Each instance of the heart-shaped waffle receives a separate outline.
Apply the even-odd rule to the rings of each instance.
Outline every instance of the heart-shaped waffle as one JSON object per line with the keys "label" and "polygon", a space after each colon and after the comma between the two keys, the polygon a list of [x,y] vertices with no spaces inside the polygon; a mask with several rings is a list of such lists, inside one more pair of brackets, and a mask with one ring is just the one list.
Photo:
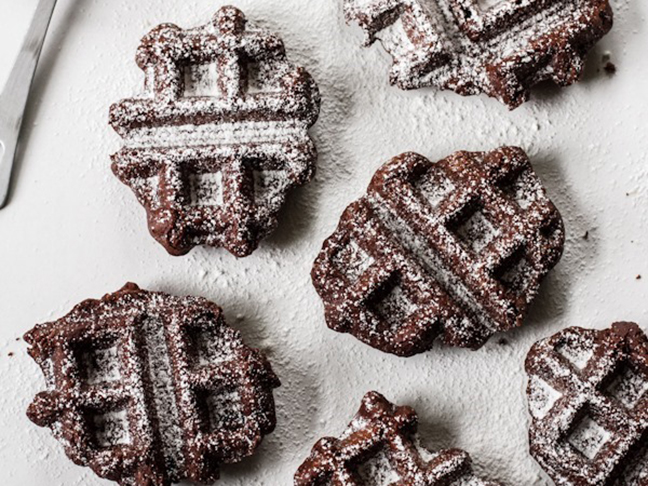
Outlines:
{"label": "heart-shaped waffle", "polygon": [[146,208],[150,233],[173,255],[183,255],[196,245],[224,247],[237,256],[248,256],[277,225],[277,217],[289,190],[308,182],[313,177],[316,151],[307,131],[318,118],[320,99],[317,86],[305,70],[287,62],[284,46],[279,38],[248,23],[242,12],[233,7],[222,7],[210,24],[185,31],[170,23],[157,27],[143,39],[137,53],[137,63],[147,76],[144,96],[124,100],[111,107],[110,124],[124,138],[124,148],[113,156],[113,171],[122,182],[131,187],[140,203]]}
{"label": "heart-shaped waffle", "polygon": [[418,419],[415,411],[409,407],[393,405],[377,392],[369,392],[365,396],[357,414],[339,439],[328,437],[317,442],[310,455],[300,467],[294,478],[294,486],[374,486],[378,485],[401,486],[500,486],[493,482],[482,480],[473,474],[469,455],[462,450],[452,449],[432,452],[422,447],[416,435]]}
{"label": "heart-shaped waffle", "polygon": [[78,305],[66,316],[54,322],[38,325],[25,336],[30,354],[40,366],[46,378],[47,390],[38,394],[28,409],[28,416],[36,425],[49,427],[64,447],[69,458],[77,464],[90,467],[96,474],[125,486],[168,486],[183,479],[210,485],[219,477],[219,464],[237,462],[253,453],[265,435],[275,428],[275,412],[272,390],[280,384],[265,357],[257,350],[246,346],[238,333],[225,324],[220,307],[202,298],[173,296],[141,290],[133,283],[99,300],[87,300]]}
{"label": "heart-shaped waffle", "polygon": [[429,349],[440,333],[449,345],[478,348],[495,332],[504,331],[521,324],[543,278],[561,257],[565,232],[560,214],[548,198],[525,153],[519,148],[505,147],[489,152],[458,152],[436,164],[414,153],[406,153],[385,164],[374,176],[364,197],[347,207],[334,234],[326,240],[312,270],[313,282],[324,303],[327,323],[335,331],[348,332],[377,349],[402,356],[409,356]]}
{"label": "heart-shaped waffle", "polygon": [[605,330],[592,330],[574,327],[562,331],[535,344],[527,356],[526,365],[529,381],[527,392],[531,417],[529,436],[531,454],[558,486],[648,486],[648,337],[635,323],[620,322]]}
{"label": "heart-shaped waffle", "polygon": [[394,61],[390,76],[391,82],[403,89],[413,89],[428,86],[452,90],[463,95],[485,93],[514,108],[528,99],[530,87],[544,80],[551,80],[561,86],[569,85],[578,79],[582,71],[585,57],[590,48],[611,29],[613,16],[608,0],[343,0],[347,21],[357,23],[364,30],[366,45],[372,44],[377,37]]}

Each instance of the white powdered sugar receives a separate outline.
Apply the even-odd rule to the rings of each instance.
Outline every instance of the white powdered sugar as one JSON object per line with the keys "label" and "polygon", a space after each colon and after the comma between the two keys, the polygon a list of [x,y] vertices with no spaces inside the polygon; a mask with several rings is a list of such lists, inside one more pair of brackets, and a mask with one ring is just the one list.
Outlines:
{"label": "white powdered sugar", "polygon": [[[402,88],[409,89],[430,86],[455,90],[463,94],[487,93],[514,107],[521,103],[520,92],[541,80],[574,81],[572,72],[558,72],[548,60],[550,55],[570,55],[570,61],[577,70],[582,69],[583,62],[580,55],[567,49],[560,53],[552,52],[549,41],[538,41],[547,35],[571,36],[576,40],[583,31],[600,38],[605,32],[596,32],[588,19],[598,17],[579,1],[569,0],[547,4],[537,0],[524,0],[513,2],[502,0],[425,0],[372,1],[345,0],[345,12],[349,22],[357,22],[365,30],[365,43],[371,43],[375,36],[394,60],[389,79]],[[523,81],[512,74],[518,65],[531,70]],[[492,81],[495,76],[499,79],[500,86]],[[499,71],[494,77],[492,71]]]}
{"label": "white powdered sugar", "polygon": [[83,365],[83,370],[86,374],[86,382],[90,385],[105,382],[116,381],[121,377],[118,350],[117,346],[114,345],[107,348],[100,348],[82,352],[80,360]]}
{"label": "white powdered sugar", "polygon": [[183,433],[180,423],[175,394],[175,384],[165,333],[165,327],[159,318],[152,316],[146,319],[140,328],[146,352],[148,374],[149,386],[153,396],[149,398],[154,409],[154,418],[157,422],[161,439],[162,452],[172,477],[177,477],[184,466],[183,445]]}
{"label": "white powdered sugar", "polygon": [[386,202],[373,194],[374,202],[373,206],[382,223],[389,229],[391,234],[423,264],[425,268],[452,298],[459,302],[469,313],[471,318],[475,319],[482,325],[489,329],[495,330],[495,327],[472,293],[461,281],[454,272],[445,265],[441,259],[431,248],[422,235],[416,233],[396,214],[390,211]]}
{"label": "white powdered sugar", "polygon": [[218,79],[218,64],[214,62],[209,64],[191,65],[184,69],[184,97],[215,96],[219,94],[217,81]]}
{"label": "white powdered sugar", "polygon": [[623,366],[621,370],[606,390],[608,395],[615,398],[625,406],[630,409],[634,408],[638,402],[648,391],[648,380],[627,366]]}
{"label": "white powdered sugar", "polygon": [[269,211],[278,211],[283,197],[288,188],[290,182],[286,175],[285,171],[279,170],[254,170],[252,174],[254,186],[254,195],[255,201],[259,206],[271,208]]}
{"label": "white powdered sugar", "polygon": [[[233,2],[207,0],[142,2],[82,0],[58,3],[39,65],[23,127],[24,144],[9,204],[1,210],[0,294],[0,458],[3,464],[0,478],[6,486],[111,486],[87,469],[75,466],[47,430],[36,428],[24,415],[32,396],[44,388],[42,375],[17,338],[38,322],[58,317],[83,298],[102,295],[130,278],[147,287],[208,297],[224,307],[228,321],[240,328],[250,345],[264,348],[284,385],[276,392],[278,423],[254,458],[237,466],[224,466],[218,486],[287,485],[317,439],[344,426],[365,390],[378,389],[395,402],[413,404],[420,415],[422,435],[435,448],[457,446],[470,452],[478,471],[507,485],[552,486],[528,451],[525,356],[533,343],[570,325],[602,328],[619,318],[637,319],[644,328],[648,298],[645,227],[647,214],[645,113],[648,107],[642,80],[648,78],[645,48],[648,43],[648,2],[613,0],[615,26],[589,56],[583,82],[562,90],[544,84],[533,91],[531,100],[512,112],[486,96],[467,97],[427,89],[406,92],[390,87],[386,76],[391,61],[379,44],[364,50],[361,30],[345,24],[341,0],[236,0],[237,7],[283,39],[290,59],[310,71],[322,90],[322,115],[311,131],[318,150],[317,173],[312,183],[290,195],[276,231],[248,258],[237,260],[221,249],[197,248],[184,257],[170,257],[152,240],[145,225],[145,215],[129,190],[111,175],[109,157],[123,142],[106,124],[109,104],[141,89],[142,74],[132,58],[140,40],[153,26],[170,21],[182,27],[205,24],[220,6]],[[309,273],[324,239],[333,232],[345,207],[362,194],[378,166],[398,154],[412,149],[435,161],[457,150],[487,150],[510,143],[524,148],[566,223],[568,240],[562,261],[547,278],[524,327],[493,339],[478,352],[441,346],[411,359],[394,358],[329,329]],[[0,77],[7,76],[38,1],[23,0],[11,3],[1,20]],[[607,52],[618,69],[612,77],[602,70],[601,56]]]}
{"label": "white powdered sugar", "polygon": [[560,354],[564,357],[571,363],[579,369],[584,369],[593,355],[593,349],[591,346],[587,346],[586,343],[578,341],[566,341],[556,348],[556,352]]}
{"label": "white powdered sugar", "polygon": [[275,121],[271,122],[261,121],[248,121],[244,122],[193,125],[193,124],[172,126],[150,127],[145,127],[132,130],[124,140],[125,146],[131,148],[176,147],[184,147],[214,145],[226,145],[264,143],[282,143],[289,139],[298,143],[308,141],[305,123],[297,121]]}
{"label": "white powdered sugar", "polygon": [[[630,372],[630,368],[641,362],[642,344],[641,329],[634,323],[614,323],[610,329],[602,331],[571,327],[536,343],[529,353],[525,366],[529,377],[527,395],[532,419],[529,433],[531,454],[557,484],[574,484],[582,478],[595,485],[607,478],[616,478],[615,485],[638,486],[642,482],[618,482],[619,478],[640,478],[636,471],[644,456],[646,424],[635,394],[643,394],[642,386],[648,379]],[[587,464],[581,471],[574,468],[574,464]],[[551,388],[561,389],[560,394]]]}
{"label": "white powdered sugar", "polygon": [[567,440],[573,447],[590,460],[594,459],[599,452],[611,436],[609,432],[602,427],[593,419],[587,414],[578,424],[571,433]]}
{"label": "white powdered sugar", "polygon": [[130,443],[131,439],[129,429],[127,410],[121,409],[93,415],[93,428],[95,436],[95,440],[98,447],[103,448],[110,448],[116,446]]}
{"label": "white powdered sugar", "polygon": [[198,206],[221,206],[223,203],[223,181],[222,172],[217,172],[213,173],[193,173],[189,175],[189,181],[191,205]]}
{"label": "white powdered sugar", "polygon": [[503,189],[513,197],[516,202],[523,210],[527,209],[535,202],[546,196],[545,191],[540,182],[530,171],[525,170],[508,185]]}
{"label": "white powdered sugar", "polygon": [[530,378],[528,401],[530,414],[535,418],[542,418],[550,411],[556,402],[562,395],[543,380],[534,376]]}
{"label": "white powdered sugar", "polygon": [[455,189],[455,186],[451,180],[443,175],[440,171],[433,168],[415,182],[414,186],[433,208],[435,207],[441,202]]}
{"label": "white powdered sugar", "polygon": [[209,420],[209,431],[214,432],[236,429],[242,427],[244,423],[244,418],[242,413],[240,393],[236,390],[217,390],[207,396],[205,402],[208,408]]}
{"label": "white powdered sugar", "polygon": [[364,462],[358,470],[358,474],[365,483],[374,486],[389,486],[397,482],[399,478],[389,461],[388,456],[384,449],[382,449],[374,454],[368,461]]}
{"label": "white powdered sugar", "polygon": [[[511,0],[477,0],[478,6],[484,11],[493,7],[503,2],[509,1]],[[521,0],[517,0],[518,4],[522,3]]]}
{"label": "white powdered sugar", "polygon": [[456,233],[475,253],[478,253],[486,247],[490,243],[500,235],[500,230],[486,217],[482,211],[477,210],[464,222],[457,228]]}
{"label": "white powdered sugar", "polygon": [[397,328],[418,308],[410,299],[400,285],[397,284],[388,291],[387,295],[378,302],[375,307],[376,310],[393,328]]}

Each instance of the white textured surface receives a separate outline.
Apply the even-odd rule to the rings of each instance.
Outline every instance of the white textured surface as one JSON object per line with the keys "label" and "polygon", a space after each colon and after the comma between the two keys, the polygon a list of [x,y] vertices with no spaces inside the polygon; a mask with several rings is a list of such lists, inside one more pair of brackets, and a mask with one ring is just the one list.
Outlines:
{"label": "white textured surface", "polygon": [[[584,83],[562,90],[546,86],[535,90],[533,100],[512,113],[493,100],[426,91],[403,93],[386,85],[389,60],[379,47],[360,49],[361,32],[343,25],[340,0],[238,0],[232,2],[282,36],[292,61],[306,67],[319,83],[323,98],[322,114],[313,131],[320,154],[315,182],[293,193],[278,230],[250,257],[238,261],[224,251],[198,248],[185,257],[172,258],[148,235],[143,209],[109,171],[109,157],[121,144],[106,122],[109,104],[141,90],[142,75],[133,59],[140,37],[158,23],[171,21],[185,27],[205,23],[223,2],[218,0],[59,0],[26,120],[25,143],[13,198],[0,217],[0,481],[3,485],[58,486],[110,484],[71,464],[48,431],[32,425],[23,414],[30,400],[44,386],[36,365],[26,356],[24,343],[15,339],[36,323],[60,317],[80,300],[118,289],[127,279],[151,289],[206,296],[224,307],[229,323],[241,330],[249,344],[265,348],[284,386],[277,390],[278,426],[253,458],[223,471],[222,485],[286,485],[316,439],[325,434],[338,435],[355,413],[365,392],[375,388],[397,403],[414,405],[420,414],[422,439],[432,448],[455,446],[470,451],[478,470],[507,484],[550,485],[526,451],[527,421],[523,360],[532,342],[571,324],[602,328],[620,318],[648,322],[648,139],[645,135],[648,105],[645,89],[648,5],[640,1],[614,0],[615,27],[591,54]],[[459,149],[488,149],[504,144],[524,146],[565,220],[568,236],[564,258],[548,278],[525,328],[508,334],[505,345],[496,337],[479,352],[439,348],[414,358],[400,359],[379,352],[325,327],[322,307],[310,283],[309,270],[324,238],[333,230],[345,205],[361,195],[375,169],[394,154],[413,149],[435,160]],[[5,78],[36,0],[0,0],[0,81]],[[606,49],[619,70],[612,77],[599,70]]]}

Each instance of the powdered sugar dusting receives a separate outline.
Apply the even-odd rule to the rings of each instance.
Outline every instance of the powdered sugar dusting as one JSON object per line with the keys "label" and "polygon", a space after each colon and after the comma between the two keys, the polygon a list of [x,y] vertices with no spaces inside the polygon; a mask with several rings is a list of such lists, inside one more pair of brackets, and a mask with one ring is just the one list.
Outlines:
{"label": "powdered sugar dusting", "polygon": [[415,187],[420,191],[422,195],[431,206],[435,207],[447,197],[456,187],[451,180],[443,175],[442,171],[438,170],[434,170],[434,166],[427,174],[419,178],[415,183]]}
{"label": "powdered sugar dusting", "polygon": [[319,441],[313,448],[310,455],[300,467],[295,476],[294,486],[320,486],[325,485],[356,486],[358,477],[367,486],[392,486],[398,484],[417,486],[497,486],[499,484],[482,480],[472,472],[470,456],[464,451],[453,449],[431,452],[421,446],[420,439],[416,433],[417,415],[412,409],[393,405],[377,392],[369,392],[364,397],[359,411],[339,439],[326,438]]}
{"label": "powdered sugar dusting", "polygon": [[[275,35],[248,22],[243,13],[234,7],[222,7],[207,25],[183,30],[172,24],[163,24],[152,30],[142,41],[137,53],[138,66],[147,74],[144,94],[112,105],[110,115],[111,126],[124,138],[124,148],[113,156],[113,171],[121,181],[131,187],[147,210],[150,232],[173,255],[185,254],[196,245],[223,246],[237,256],[248,256],[276,226],[278,213],[289,190],[309,181],[313,176],[316,153],[308,131],[318,117],[320,100],[318,88],[306,71],[288,62],[282,42]],[[227,179],[207,204],[196,204],[194,187],[186,188],[187,181],[210,174],[227,173]],[[160,176],[164,184],[153,185],[142,180]],[[192,195],[189,202],[185,196],[188,191]]]}
{"label": "powdered sugar dusting", "polygon": [[[524,153],[516,147],[503,147],[490,152],[458,152],[436,163],[414,153],[405,153],[387,162],[376,172],[365,195],[346,209],[335,233],[328,238],[314,264],[312,274],[314,284],[327,307],[327,322],[334,330],[349,332],[375,348],[402,356],[408,356],[428,350],[437,336],[442,335],[447,344],[477,349],[483,345],[493,332],[509,330],[522,324],[529,304],[533,301],[542,280],[561,257],[564,235],[561,216],[545,194]],[[523,209],[512,194],[499,190],[503,182],[520,176],[521,171],[532,175],[525,180],[534,186],[526,188],[538,195],[535,203]],[[358,265],[345,257],[358,252],[345,248],[352,241],[375,261],[358,276]],[[353,285],[346,287],[347,278]]]}
{"label": "powdered sugar dusting", "polygon": [[234,430],[242,427],[244,423],[244,418],[241,408],[241,398],[240,393],[236,390],[230,390],[226,389],[218,389],[208,394],[205,400],[209,413],[209,430],[212,432],[219,432],[225,430]]}
{"label": "powdered sugar dusting", "polygon": [[[480,8],[484,11],[494,7],[503,2],[510,1],[512,0],[477,0],[477,2]],[[518,0],[518,3],[521,3],[521,0]]]}
{"label": "powdered sugar dusting", "polygon": [[183,445],[183,434],[180,424],[177,405],[175,397],[175,389],[172,366],[169,357],[169,352],[166,342],[165,327],[159,318],[152,316],[145,319],[141,327],[141,334],[146,351],[146,363],[152,396],[150,398],[161,439],[161,445],[167,469],[172,478],[181,477],[181,472],[184,468]]}
{"label": "powdered sugar dusting", "polygon": [[536,377],[531,377],[529,385],[529,392],[528,396],[529,406],[529,410],[532,416],[538,418],[544,417],[551,409],[554,405],[556,401],[560,398],[561,394],[544,381]]}
{"label": "powdered sugar dusting", "polygon": [[217,81],[219,76],[218,66],[216,62],[204,64],[185,66],[184,73],[184,97],[216,96],[219,94]]}
{"label": "powdered sugar dusting", "polygon": [[358,473],[364,482],[373,486],[389,486],[397,482],[399,478],[391,465],[387,454],[384,449],[382,449],[376,453],[358,469]]}
{"label": "powdered sugar dusting", "polygon": [[433,275],[435,280],[441,284],[445,291],[460,303],[462,307],[466,309],[472,318],[476,319],[481,325],[494,330],[494,326],[487,317],[482,307],[472,293],[458,277],[452,271],[448,269],[441,259],[430,247],[422,235],[416,233],[397,215],[385,210],[387,206],[382,200],[376,199],[376,211],[382,221],[391,232],[403,245],[407,249],[419,257],[421,262],[429,272]]}
{"label": "powdered sugar dusting", "polygon": [[354,241],[350,241],[349,244],[345,245],[342,249],[333,256],[333,264],[338,268],[340,272],[345,272],[353,282],[361,275],[375,262],[374,258],[366,252]]}
{"label": "powdered sugar dusting", "polygon": [[418,308],[411,300],[401,286],[396,283],[390,288],[383,290],[386,295],[380,297],[379,302],[375,305],[375,309],[383,318],[387,322],[394,328],[399,326]]}
{"label": "powdered sugar dusting", "polygon": [[106,348],[92,349],[88,351],[82,351],[80,359],[82,366],[82,371],[85,375],[86,381],[89,385],[105,382],[116,381],[121,377],[120,366],[117,346],[114,345]]}
{"label": "powdered sugar dusting", "polygon": [[[169,258],[147,234],[144,212],[127,189],[109,174],[107,156],[118,148],[121,140],[106,127],[106,106],[138,88],[141,74],[133,62],[134,48],[152,25],[169,21],[185,26],[204,24],[219,5],[211,0],[138,2],[119,0],[59,2],[33,89],[35,110],[28,111],[23,128],[27,143],[10,204],[0,212],[0,231],[3,235],[0,288],[0,371],[2,381],[0,454],[6,463],[1,476],[7,483],[40,486],[109,486],[90,471],[74,466],[47,430],[37,429],[24,416],[26,404],[43,385],[43,378],[15,338],[35,323],[61,314],[75,301],[89,295],[100,295],[131,275],[150,287],[204,295],[224,306],[229,323],[242,329],[249,343],[266,348],[284,385],[277,393],[278,431],[264,438],[264,446],[251,462],[223,469],[220,485],[286,485],[316,439],[341,427],[367,387],[377,387],[395,401],[416,405],[426,440],[470,450],[477,466],[508,485],[552,485],[528,453],[525,401],[520,389],[526,381],[521,364],[532,343],[575,322],[602,329],[610,319],[624,316],[644,319],[648,287],[642,232],[648,206],[643,183],[648,140],[641,135],[647,106],[641,82],[648,74],[643,46],[648,45],[648,2],[614,0],[615,27],[588,59],[585,83],[564,90],[540,86],[531,101],[511,113],[486,96],[463,98],[451,92],[418,91],[405,92],[389,87],[386,77],[390,61],[379,46],[360,49],[361,30],[344,24],[341,1],[241,0],[237,3],[251,19],[260,20],[284,39],[290,60],[307,68],[319,83],[324,98],[322,115],[312,131],[320,154],[316,179],[293,197],[276,232],[250,259],[238,260],[223,251],[200,249],[181,259]],[[408,360],[389,357],[326,327],[321,303],[307,275],[324,238],[333,231],[346,204],[362,192],[380,162],[404,150],[416,150],[435,160],[461,148],[479,150],[508,143],[524,146],[566,222],[568,238],[565,255],[544,286],[524,328],[506,335],[507,346],[493,338],[480,353],[439,346],[433,352]],[[13,2],[3,18],[3,74],[8,74],[37,1]],[[601,53],[609,51],[618,69],[614,77],[598,71]],[[79,226],[63,224],[68,217]]]}
{"label": "powdered sugar dusting", "polygon": [[192,205],[219,206],[223,205],[223,181],[222,172],[214,172],[216,173],[196,174],[190,174],[189,179],[189,185]]}
{"label": "powdered sugar dusting", "polygon": [[127,411],[123,409],[121,410],[114,410],[104,413],[93,415],[93,425],[96,443],[99,448],[110,448],[118,445],[129,444],[131,439],[129,428]]}
{"label": "powdered sugar dusting", "polygon": [[[540,465],[557,484],[576,484],[583,480],[591,484],[608,484],[638,486],[641,482],[618,482],[619,478],[639,477],[635,473],[645,454],[645,435],[648,431],[644,407],[632,397],[637,390],[636,385],[648,379],[644,370],[639,380],[627,367],[636,368],[637,364],[645,361],[646,336],[635,323],[614,323],[611,328],[601,331],[571,327],[535,344],[527,357],[526,365],[529,381],[527,392],[532,419],[530,427],[530,452]],[[558,389],[561,397],[555,399]]]}
{"label": "powdered sugar dusting", "polygon": [[609,386],[606,393],[615,398],[628,408],[632,410],[648,391],[648,379],[640,373],[633,371],[628,365],[622,365],[621,370]]}
{"label": "powdered sugar dusting", "polygon": [[514,198],[517,203],[521,208],[526,210],[528,208],[535,202],[541,200],[544,196],[544,189],[538,179],[529,171],[525,170],[520,175],[516,177],[508,184],[504,186],[504,190]]}
{"label": "powdered sugar dusting", "polygon": [[[612,14],[606,1],[583,2],[572,0],[557,2],[544,2],[540,0],[503,1],[489,0],[376,0],[371,1],[345,0],[345,13],[348,21],[358,23],[365,31],[365,43],[370,44],[377,37],[394,61],[390,74],[390,81],[404,89],[432,86],[443,89],[452,89],[463,95],[487,93],[514,108],[526,100],[530,87],[540,81],[550,79],[561,85],[573,84],[582,70],[584,53],[599,39],[609,31],[612,23]],[[562,38],[572,39],[581,47],[574,49],[563,47]],[[564,65],[553,62],[553,56],[561,56]]]}
{"label": "powdered sugar dusting", "polygon": [[486,217],[482,211],[477,210],[462,224],[457,228],[456,233],[468,246],[471,250],[477,253],[479,252],[500,235],[499,229]]}
{"label": "powdered sugar dusting", "polygon": [[610,433],[602,427],[593,419],[587,414],[578,424],[567,439],[570,444],[586,457],[591,460],[594,459],[605,444],[611,437]]}
{"label": "powdered sugar dusting", "polygon": [[579,369],[584,369],[593,355],[593,349],[591,346],[587,346],[587,342],[580,340],[569,340],[571,341],[566,341],[557,346],[556,351]]}
{"label": "powdered sugar dusting", "polygon": [[[208,301],[193,297],[179,298],[166,294],[143,291],[133,284],[127,284],[123,289],[100,300],[85,300],[60,320],[37,326],[26,337],[33,358],[46,370],[53,356],[57,357],[49,390],[37,396],[28,410],[28,417],[37,425],[50,427],[56,438],[63,442],[66,452],[77,464],[89,466],[100,476],[131,485],[142,471],[171,484],[189,476],[203,483],[213,482],[220,462],[237,462],[253,453],[264,435],[273,430],[275,422],[272,389],[280,385],[264,357],[243,344],[238,334],[223,323],[220,309]],[[118,366],[120,375],[111,369]]]}

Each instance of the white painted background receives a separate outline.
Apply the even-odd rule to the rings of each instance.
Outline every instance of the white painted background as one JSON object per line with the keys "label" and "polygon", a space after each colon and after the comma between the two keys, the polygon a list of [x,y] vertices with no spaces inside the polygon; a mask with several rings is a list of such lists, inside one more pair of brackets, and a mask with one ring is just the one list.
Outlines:
{"label": "white painted background", "polygon": [[[387,86],[388,58],[378,47],[360,49],[360,31],[343,25],[340,0],[231,0],[248,14],[281,34],[292,59],[307,68],[319,82],[323,97],[322,116],[313,131],[320,153],[316,181],[292,194],[278,230],[253,256],[238,261],[220,249],[196,249],[186,257],[172,258],[148,235],[143,209],[109,171],[109,154],[119,149],[119,139],[106,124],[109,104],[140,90],[142,77],[133,60],[140,37],[158,23],[170,21],[186,27],[206,22],[221,4],[221,0],[59,0],[25,121],[24,142],[12,201],[0,214],[0,483],[9,486],[109,485],[68,461],[47,430],[36,428],[23,413],[42,383],[36,365],[26,356],[24,343],[15,340],[36,323],[60,317],[80,300],[116,290],[129,279],[151,289],[203,295],[224,306],[230,323],[242,331],[249,344],[265,348],[283,384],[276,394],[279,425],[253,458],[223,471],[222,485],[286,485],[316,439],[325,434],[337,435],[356,410],[365,391],[376,388],[395,401],[416,406],[425,442],[434,447],[460,446],[471,453],[478,469],[508,485],[549,485],[527,453],[523,359],[532,342],[571,324],[602,328],[617,319],[648,321],[648,136],[646,2],[614,0],[615,28],[591,54],[583,83],[565,90],[544,86],[534,92],[534,100],[513,112],[484,97],[464,99],[452,93],[402,92]],[[344,207],[361,194],[379,164],[405,150],[416,150],[436,160],[458,149],[487,149],[503,144],[524,146],[565,219],[568,237],[564,258],[547,280],[525,327],[507,335],[508,345],[499,345],[497,337],[478,352],[439,348],[409,360],[388,356],[325,328],[321,303],[310,283],[309,270],[324,238],[332,232]],[[36,0],[0,0],[0,80],[7,76]],[[599,71],[602,53],[608,49],[619,71],[613,77]]]}

